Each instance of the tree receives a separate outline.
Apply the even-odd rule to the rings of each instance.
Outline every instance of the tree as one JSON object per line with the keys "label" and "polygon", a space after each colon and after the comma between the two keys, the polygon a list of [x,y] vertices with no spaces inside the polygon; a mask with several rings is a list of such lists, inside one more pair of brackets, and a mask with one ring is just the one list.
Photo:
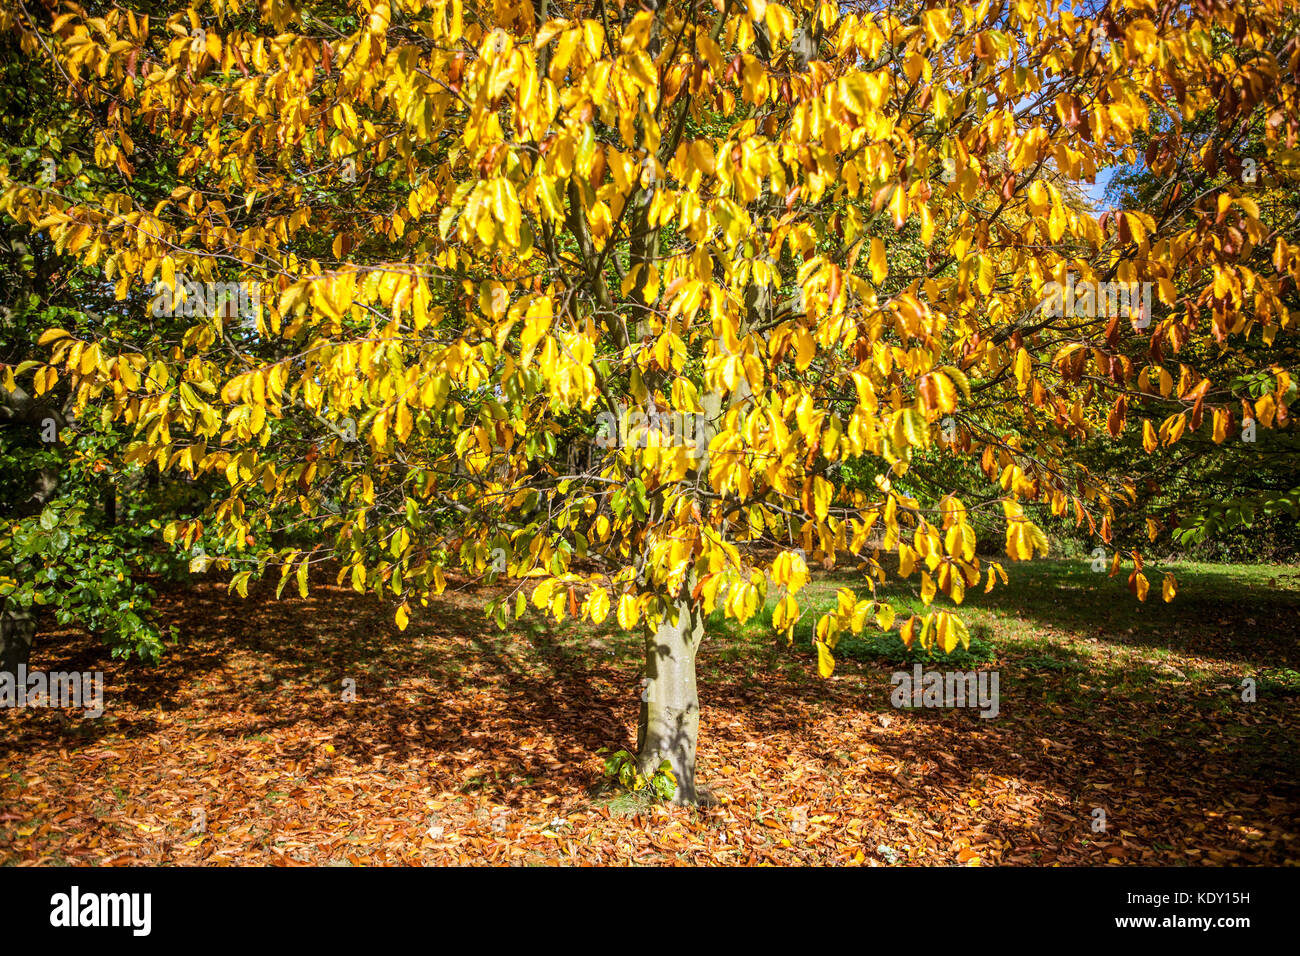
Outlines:
{"label": "tree", "polygon": [[[773,597],[775,629],[794,636],[810,565],[854,560],[872,589],[891,572],[918,579],[925,603],[1007,576],[977,554],[976,522],[995,522],[1013,561],[1048,550],[1032,508],[1072,517],[1109,544],[1116,510],[1134,497],[1122,478],[1089,469],[1076,453],[1087,436],[1139,427],[1165,445],[1221,419],[1218,385],[1185,359],[1239,335],[1274,344],[1289,337],[1300,265],[1292,222],[1270,231],[1239,183],[1215,186],[1173,220],[1139,208],[1091,215],[1072,196],[1101,167],[1138,159],[1135,134],[1166,129],[1172,149],[1187,119],[1218,103],[1214,130],[1183,171],[1228,166],[1236,123],[1264,116],[1266,155],[1281,169],[1296,145],[1297,18],[1283,2],[1106,5],[1086,14],[1033,1],[942,5],[804,2],[476,3],[366,0],[357,6],[213,3],[144,17],[114,6],[71,7],[48,23],[28,11],[0,15],[80,109],[100,175],[117,177],[87,200],[7,174],[0,209],[114,281],[120,298],[152,288],[152,312],[174,320],[129,338],[88,341],[54,328],[41,339],[49,354],[17,368],[41,395],[66,376],[81,406],[135,428],[125,461],[226,478],[230,491],[199,519],[172,524],[168,539],[188,548],[203,534],[221,540],[234,589],[272,567],[306,591],[311,564],[336,557],[342,582],[392,598],[399,626],[445,584],[444,568],[512,578],[517,591],[488,610],[501,625],[527,608],[646,629],[646,659],[637,756],[644,773],[669,762],[681,801],[694,802],[699,707],[693,666],[710,612],[746,620]],[[807,623],[825,676],[841,633],[895,625],[894,609],[842,588],[837,608]],[[903,639],[946,651],[968,639],[959,614],[937,608],[900,623]],[[1153,378],[1178,409],[1159,426],[1127,421],[1131,397]],[[1261,428],[1287,424],[1290,374],[1277,367],[1254,409]],[[1141,600],[1150,588],[1137,550],[1130,585]],[[1144,371],[1126,352],[1145,341]]]}
{"label": "tree", "polygon": [[[146,494],[141,476],[114,468],[111,452],[127,438],[117,423],[91,415],[78,420],[73,414],[74,395],[60,385],[34,395],[14,378],[14,367],[37,352],[38,339],[49,326],[67,327],[88,338],[115,331],[137,319],[130,301],[118,302],[97,269],[83,269],[75,258],[56,250],[48,237],[6,219],[0,226],[0,488],[0,672],[16,673],[26,663],[40,623],[79,624],[106,640],[115,654],[157,659],[163,636],[152,615],[152,591],[140,578],[140,572],[167,570],[169,563],[154,545],[162,539],[158,518],[169,514],[168,497],[156,487]],[[75,116],[75,105],[60,99],[40,65],[20,55],[16,36],[0,35],[0,153],[8,170],[22,170],[43,187],[68,186],[86,198],[93,194],[96,175],[85,163],[93,153]]]}
{"label": "tree", "polygon": [[[1088,459],[1113,472],[1121,459],[1132,469],[1140,507],[1129,523],[1136,531],[1143,523],[1143,512],[1171,516],[1167,523],[1152,519],[1144,530],[1153,541],[1169,529],[1173,543],[1222,557],[1285,556],[1295,552],[1300,533],[1300,446],[1294,429],[1258,428],[1251,422],[1267,416],[1279,381],[1276,373],[1297,367],[1295,340],[1242,335],[1228,336],[1219,331],[1213,344],[1190,343],[1188,349],[1198,370],[1213,369],[1214,391],[1206,399],[1221,406],[1213,427],[1190,433],[1177,443],[1155,448],[1149,437],[1132,430],[1118,439],[1104,433]],[[1173,137],[1170,129],[1153,129],[1136,137],[1139,146],[1157,162],[1135,164],[1114,178],[1109,191],[1119,205],[1153,210],[1165,221],[1193,231],[1204,214],[1204,196],[1236,184],[1255,203],[1264,235],[1284,235],[1300,210],[1288,154],[1273,154],[1268,145],[1273,117],[1260,110],[1234,125],[1222,125],[1222,108],[1217,101],[1186,120],[1181,136]],[[1130,396],[1143,417],[1158,421],[1180,410],[1173,378],[1153,374],[1139,394]],[[1253,270],[1267,270],[1275,246],[1265,241],[1254,246],[1241,260]],[[1136,364],[1144,361],[1140,341],[1125,352]],[[1296,385],[1292,381],[1281,392],[1283,406],[1294,400]],[[1219,37],[1215,48],[1231,48],[1231,38]],[[1240,240],[1229,230],[1224,248]]]}

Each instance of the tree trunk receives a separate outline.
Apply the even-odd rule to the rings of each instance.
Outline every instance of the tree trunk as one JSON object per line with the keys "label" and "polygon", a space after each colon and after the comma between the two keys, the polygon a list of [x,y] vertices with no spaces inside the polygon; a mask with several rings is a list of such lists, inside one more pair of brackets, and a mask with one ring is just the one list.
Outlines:
{"label": "tree trunk", "polygon": [[675,802],[682,805],[696,805],[703,796],[696,786],[695,767],[699,720],[699,709],[696,685],[695,656],[704,634],[704,614],[701,608],[684,595],[675,602],[675,617],[664,617],[654,634],[646,637],[645,677],[638,732],[638,764],[643,774],[651,776],[665,759],[669,762],[677,782]]}
{"label": "tree trunk", "polygon": [[0,609],[0,672],[6,672],[17,675],[19,665],[27,665],[36,627],[35,615],[31,611]]}
{"label": "tree trunk", "polygon": [[117,491],[115,481],[110,477],[105,482],[102,493],[102,501],[108,526],[115,527],[117,523]]}

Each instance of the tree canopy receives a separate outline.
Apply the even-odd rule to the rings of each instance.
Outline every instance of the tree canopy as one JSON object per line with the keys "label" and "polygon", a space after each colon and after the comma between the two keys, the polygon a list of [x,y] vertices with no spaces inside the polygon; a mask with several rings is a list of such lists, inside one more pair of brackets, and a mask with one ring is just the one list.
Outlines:
{"label": "tree canopy", "polygon": [[[69,393],[77,410],[129,431],[121,462],[226,482],[203,515],[168,525],[167,542],[229,570],[236,590],[268,570],[306,590],[313,565],[336,560],[340,580],[390,599],[401,627],[458,571],[508,578],[514,591],[489,608],[500,624],[528,608],[647,630],[640,761],[644,772],[669,762],[685,800],[696,798],[694,655],[710,612],[747,620],[775,595],[774,628],[811,635],[828,676],[840,634],[896,626],[894,609],[842,589],[838,609],[804,621],[797,596],[814,566],[851,561],[869,582],[913,577],[925,602],[1008,581],[999,554],[1018,562],[1048,551],[1040,514],[1066,518],[1133,562],[1129,586],[1142,601],[1151,589],[1136,533],[1116,534],[1117,513],[1141,505],[1141,461],[1084,453],[1099,440],[1137,436],[1148,455],[1201,435],[1209,448],[1289,426],[1300,245],[1293,209],[1270,188],[1295,178],[1300,45],[1291,4],[1138,1],[1121,4],[735,2],[301,2],[19,6],[0,16],[66,103],[52,145],[6,161],[0,210],[111,288],[125,320],[106,335],[72,323],[43,333],[42,354],[4,370],[6,387]],[[1092,209],[1080,187],[1122,163],[1170,180],[1132,208]],[[897,622],[905,641],[948,651],[969,639],[958,612],[938,608]],[[1142,528],[1154,540],[1182,517],[1159,511]],[[1155,588],[1171,601],[1178,583],[1167,573]]]}

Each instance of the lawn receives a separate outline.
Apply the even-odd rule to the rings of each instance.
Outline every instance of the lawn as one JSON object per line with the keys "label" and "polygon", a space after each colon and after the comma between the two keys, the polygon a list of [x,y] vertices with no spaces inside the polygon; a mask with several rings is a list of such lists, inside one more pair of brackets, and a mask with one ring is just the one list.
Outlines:
{"label": "lawn", "polygon": [[[164,593],[160,606],[181,637],[157,668],[112,660],[87,635],[70,631],[41,635],[31,668],[105,671],[105,715],[97,721],[51,709],[6,712],[0,754],[0,863],[91,864],[779,863],[848,864],[1279,864],[1300,861],[1300,763],[1295,746],[1300,698],[1300,574],[1287,566],[1178,564],[1179,596],[1165,605],[1156,586],[1145,605],[1083,559],[1011,566],[1011,588],[969,592],[962,610],[972,645],[927,666],[998,671],[1001,710],[991,721],[968,709],[895,709],[890,676],[930,657],[903,645],[896,630],[841,641],[834,677],[818,677],[805,617],[791,645],[755,620],[744,628],[715,620],[699,660],[702,717],[698,773],[720,804],[701,811],[655,805],[603,787],[601,748],[634,748],[641,638],[612,628],[524,620],[502,632],[482,617],[487,590],[455,586],[418,613],[403,633],[375,598],[320,584],[304,599],[274,600],[272,587],[258,587],[243,601],[214,579]],[[830,603],[856,576],[838,571],[815,578],[802,604]],[[896,583],[882,593],[899,607],[921,605],[914,591]],[[1242,700],[1247,677],[1257,699]]]}

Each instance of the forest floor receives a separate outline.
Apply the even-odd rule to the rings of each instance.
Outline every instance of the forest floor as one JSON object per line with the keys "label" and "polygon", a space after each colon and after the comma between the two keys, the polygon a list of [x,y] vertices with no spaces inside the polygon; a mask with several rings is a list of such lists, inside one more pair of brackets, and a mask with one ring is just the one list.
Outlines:
{"label": "forest floor", "polygon": [[[699,779],[720,801],[710,810],[665,807],[602,789],[603,749],[634,748],[641,638],[611,626],[547,625],[528,616],[502,632],[484,618],[485,589],[449,589],[398,631],[386,606],[341,587],[315,583],[308,597],[276,600],[269,584],[240,600],[213,577],[162,592],[159,607],[180,638],[156,667],[116,660],[83,632],[40,634],[30,668],[105,672],[105,715],[32,708],[0,712],[0,864],[773,864],[883,865],[1294,864],[1300,861],[1300,573],[1287,566],[1178,565],[1179,597],[1162,603],[1157,575],[1146,604],[1083,560],[1010,566],[1011,587],[969,592],[961,611],[974,636],[970,647],[933,662],[893,632],[840,642],[834,676],[819,678],[805,618],[792,645],[756,620],[743,628],[716,621],[700,655]],[[998,672],[999,715],[984,720],[975,709],[895,709],[890,675],[921,661],[941,669]],[[853,576],[834,572],[809,584],[827,606]],[[901,583],[884,592],[901,610],[920,601]],[[1246,678],[1254,682],[1255,701],[1242,700]]]}

